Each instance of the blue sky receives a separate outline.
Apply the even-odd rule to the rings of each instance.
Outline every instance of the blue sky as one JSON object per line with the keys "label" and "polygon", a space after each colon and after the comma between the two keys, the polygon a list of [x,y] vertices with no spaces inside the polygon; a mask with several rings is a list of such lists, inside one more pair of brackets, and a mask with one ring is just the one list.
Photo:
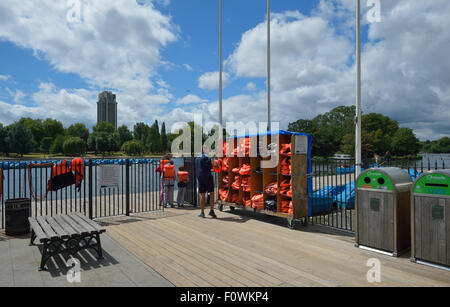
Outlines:
{"label": "blue sky", "polygon": [[[219,0],[128,0],[80,0],[80,21],[71,23],[66,16],[73,7],[63,2],[26,0],[22,1],[4,0],[0,5],[0,121],[7,125],[23,116],[38,118],[52,117],[61,120],[66,126],[80,121],[90,127],[96,122],[95,105],[98,93],[104,90],[112,90],[117,94],[119,105],[119,123],[132,127],[137,122],[166,121],[169,126],[177,122],[193,120],[193,114],[202,114],[205,121],[216,120],[218,95],[217,80],[219,43],[218,32]],[[380,0],[382,22],[369,24],[365,15],[368,9],[363,0],[363,108],[365,113],[378,112],[394,118],[403,126],[412,127],[421,139],[450,135],[449,119],[450,89],[448,80],[450,64],[445,52],[450,46],[449,21],[450,4],[443,0],[426,3],[420,0],[396,1]],[[301,118],[311,118],[341,105],[353,105],[355,100],[354,45],[354,0],[272,0],[272,85],[273,117],[284,129],[291,122]],[[265,34],[266,0],[223,0],[223,50],[225,87],[224,92],[224,121],[259,121],[266,117]]]}

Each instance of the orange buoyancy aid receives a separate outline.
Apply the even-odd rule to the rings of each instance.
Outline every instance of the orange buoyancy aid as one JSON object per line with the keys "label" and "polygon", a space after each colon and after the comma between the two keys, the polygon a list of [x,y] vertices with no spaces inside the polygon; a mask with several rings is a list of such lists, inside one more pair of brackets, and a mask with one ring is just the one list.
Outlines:
{"label": "orange buoyancy aid", "polygon": [[251,175],[251,168],[250,164],[243,164],[243,165],[240,170],[239,173],[239,174],[243,176],[247,176]]}
{"label": "orange buoyancy aid", "polygon": [[278,185],[275,181],[274,183],[271,183],[266,186],[265,189],[266,194],[270,195],[271,196],[276,196],[277,194],[278,189]]}
{"label": "orange buoyancy aid", "polygon": [[252,207],[256,209],[260,210],[264,209],[264,199],[263,194],[256,194],[258,195],[254,195],[251,200],[252,204]]}
{"label": "orange buoyancy aid", "polygon": [[237,203],[239,198],[239,193],[233,193],[231,198],[231,202],[233,203]]}
{"label": "orange buoyancy aid", "polygon": [[75,182],[76,188],[77,188],[79,192],[81,188],[81,182],[84,180],[85,176],[85,164],[82,158],[76,158],[72,160],[71,164],[71,168],[72,170],[75,174]]}
{"label": "orange buoyancy aid", "polygon": [[68,160],[65,160],[60,163],[53,166],[52,171],[52,175],[55,176],[63,175],[71,171],[69,167]]}
{"label": "orange buoyancy aid", "polygon": [[239,176],[237,176],[235,181],[233,182],[232,187],[234,190],[238,190],[240,189],[239,182]]}
{"label": "orange buoyancy aid", "polygon": [[224,201],[228,201],[228,198],[229,194],[228,190],[223,189],[219,189],[219,195],[221,200]]}
{"label": "orange buoyancy aid", "polygon": [[283,155],[291,156],[291,146],[292,148],[291,144],[283,144],[282,146],[281,144],[280,154]]}
{"label": "orange buoyancy aid", "polygon": [[214,172],[216,173],[220,173],[223,169],[223,160],[221,159],[217,159],[212,162]]}
{"label": "orange buoyancy aid", "polygon": [[223,171],[228,171],[229,164],[229,160],[228,158],[224,158],[223,161]]}
{"label": "orange buoyancy aid", "polygon": [[167,164],[166,164],[163,169],[164,171],[164,180],[173,180],[175,177],[175,165]]}
{"label": "orange buoyancy aid", "polygon": [[189,173],[186,171],[179,171],[177,175],[178,175],[179,181],[183,183],[187,183],[188,181],[188,177]]}

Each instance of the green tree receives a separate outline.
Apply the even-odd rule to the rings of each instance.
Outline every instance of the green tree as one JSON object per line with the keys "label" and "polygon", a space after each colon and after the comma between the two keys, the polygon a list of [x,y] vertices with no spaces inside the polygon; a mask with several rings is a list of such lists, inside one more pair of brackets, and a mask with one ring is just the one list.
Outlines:
{"label": "green tree", "polygon": [[133,156],[140,155],[144,152],[144,149],[142,145],[139,141],[133,140],[132,141],[128,141],[123,144],[121,148],[121,151],[125,153],[127,155]]}
{"label": "green tree", "polygon": [[151,129],[150,128],[147,124],[141,122],[134,125],[133,136],[134,134],[134,139],[140,142],[141,142],[142,145],[145,146]]}
{"label": "green tree", "polygon": [[0,152],[3,152],[7,157],[9,154],[10,150],[9,141],[8,137],[9,127],[4,127],[3,124],[0,123]]}
{"label": "green tree", "polygon": [[62,135],[57,135],[54,139],[53,143],[50,148],[50,153],[53,154],[58,154],[63,153],[63,145],[66,139],[66,136]]}
{"label": "green tree", "polygon": [[8,132],[8,136],[9,144],[11,151],[21,155],[22,156],[32,151],[35,147],[33,136],[30,130],[26,128],[25,124],[18,123],[14,123],[10,128]]}
{"label": "green tree", "polygon": [[[372,135],[364,131],[362,131],[361,140],[362,146],[361,144],[362,150],[362,158],[372,158],[374,154],[373,147],[373,140]],[[350,133],[345,135],[342,139],[340,149],[344,154],[348,154],[352,156],[356,155],[355,154],[355,144],[356,138],[354,133]]]}
{"label": "green tree", "polygon": [[111,134],[115,132],[116,131],[115,126],[108,122],[99,122],[93,127],[93,131],[94,133],[98,133],[103,132]]}
{"label": "green tree", "polygon": [[168,143],[168,139],[167,135],[165,122],[163,122],[161,129],[161,143],[162,151],[164,151],[164,152],[169,150]]}
{"label": "green tree", "polygon": [[50,149],[54,141],[55,140],[51,137],[43,137],[40,143],[40,151],[48,154],[50,151]]}
{"label": "green tree", "polygon": [[56,120],[49,118],[47,118],[43,123],[44,135],[42,136],[56,138],[57,136],[64,135],[65,131],[62,123]]}
{"label": "green tree", "polygon": [[124,143],[125,143],[132,140],[133,139],[133,135],[126,125],[123,125],[118,128],[118,144],[121,148]]}
{"label": "green tree", "polygon": [[78,137],[82,139],[86,143],[87,143],[89,136],[89,130],[84,124],[80,123],[77,123],[72,125],[67,128],[67,135],[73,137]]}
{"label": "green tree", "polygon": [[83,155],[86,151],[86,144],[84,140],[79,137],[68,137],[63,144],[63,151],[65,155],[74,156],[79,156]]}
{"label": "green tree", "polygon": [[340,106],[324,114],[318,115],[314,119],[310,120],[301,119],[293,123],[289,123],[289,131],[296,132],[303,132],[311,134],[313,138],[312,153],[315,156],[319,156],[326,157],[334,155],[340,148],[343,137],[347,134],[354,132],[355,126],[354,122],[355,112],[355,106]]}
{"label": "green tree", "polygon": [[159,121],[155,120],[154,124],[151,126],[149,135],[148,136],[147,141],[146,143],[148,148],[151,153],[160,153],[162,152],[161,139],[161,135],[160,135],[158,122]]}
{"label": "green tree", "polygon": [[18,122],[25,125],[31,132],[33,136],[33,138],[35,142],[36,148],[34,148],[34,150],[39,151],[39,146],[42,139],[45,135],[44,127],[43,123],[41,119],[36,119],[36,120],[29,118],[21,118]]}
{"label": "green tree", "polygon": [[398,156],[415,155],[419,154],[420,148],[420,143],[411,128],[400,128],[394,135],[392,139],[392,148],[393,154]]}

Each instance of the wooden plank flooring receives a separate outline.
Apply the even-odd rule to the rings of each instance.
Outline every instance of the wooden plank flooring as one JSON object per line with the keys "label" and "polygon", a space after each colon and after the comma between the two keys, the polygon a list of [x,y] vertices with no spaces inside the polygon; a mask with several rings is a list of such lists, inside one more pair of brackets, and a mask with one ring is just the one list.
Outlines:
{"label": "wooden plank flooring", "polygon": [[[450,286],[450,272],[417,264],[411,263],[408,256],[394,258],[355,248],[353,238],[341,233],[324,232],[322,227],[314,226],[292,230],[275,223],[273,218],[253,219],[251,214],[241,215],[218,211],[219,220],[197,218],[198,210],[168,209],[163,213],[151,214],[129,217],[121,217],[104,220],[107,226],[107,232],[111,237],[176,286],[220,286],[227,287],[250,286],[258,287],[273,286]],[[369,269],[366,265],[369,258],[378,258],[381,262],[382,283],[372,284],[367,282],[366,275]]]}

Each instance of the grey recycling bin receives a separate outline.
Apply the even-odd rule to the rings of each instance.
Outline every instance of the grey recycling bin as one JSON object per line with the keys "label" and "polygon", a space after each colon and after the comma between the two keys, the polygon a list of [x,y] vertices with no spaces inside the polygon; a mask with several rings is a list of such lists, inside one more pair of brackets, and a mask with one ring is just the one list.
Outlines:
{"label": "grey recycling bin", "polygon": [[412,190],[413,195],[412,200],[412,212],[411,216],[412,230],[412,245],[411,260],[415,261],[420,260],[446,266],[450,266],[450,170],[440,170],[426,173],[418,177],[414,183]]}
{"label": "grey recycling bin", "polygon": [[406,171],[399,168],[380,168],[370,169],[362,173],[357,179],[356,194],[356,246],[361,247],[365,247],[386,252],[396,257],[410,248],[411,241],[410,212],[411,201],[410,200],[412,181],[409,175]]}

